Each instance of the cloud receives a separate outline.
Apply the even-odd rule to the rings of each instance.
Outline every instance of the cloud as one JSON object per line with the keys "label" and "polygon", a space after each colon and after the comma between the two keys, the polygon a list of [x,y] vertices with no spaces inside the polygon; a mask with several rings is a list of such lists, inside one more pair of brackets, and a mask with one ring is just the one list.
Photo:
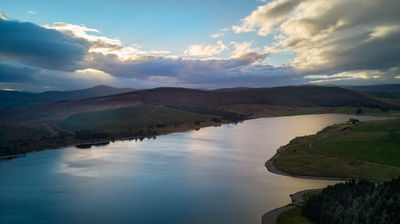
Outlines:
{"label": "cloud", "polygon": [[0,88],[10,88],[20,90],[31,91],[35,92],[49,90],[66,90],[71,89],[92,87],[92,86],[101,84],[118,85],[116,84],[123,85],[111,75],[99,70],[89,68],[69,72],[63,71],[52,70],[34,67],[13,62],[0,62]]}
{"label": "cloud", "polygon": [[68,71],[74,70],[80,68],[79,64],[86,55],[90,45],[89,42],[79,38],[73,38],[56,31],[47,29],[28,22],[23,23],[18,21],[4,20],[0,19],[0,59],[5,60],[12,60],[17,62],[39,66],[46,68],[63,70]]}
{"label": "cloud", "polygon": [[202,75],[194,75],[186,80],[184,78],[179,80],[184,80],[185,86],[195,87],[212,88],[237,87],[239,86],[256,87],[281,86],[284,85],[296,85],[308,82],[301,76],[296,74],[291,67],[285,66],[276,67],[269,65],[245,65],[243,66],[238,66],[231,68],[220,70],[214,70],[209,73],[206,73]]}
{"label": "cloud", "polygon": [[171,51],[163,50],[144,50],[143,47],[137,44],[133,44],[129,46],[124,46],[120,40],[116,38],[110,38],[103,36],[99,36],[100,31],[96,29],[86,27],[85,25],[79,25],[69,24],[61,22],[57,22],[51,25],[44,25],[44,27],[62,32],[76,38],[81,38],[86,40],[90,42],[90,46],[89,53],[100,53],[104,55],[116,55],[121,61],[132,60],[138,56],[145,55],[162,55],[169,54]]}
{"label": "cloud", "polygon": [[[0,75],[0,87],[32,90],[36,85],[38,89],[48,88],[57,89],[75,88],[86,86],[90,84],[104,84],[108,83],[119,84],[131,83],[137,87],[150,86],[177,85],[186,86],[212,84],[214,80],[230,79],[234,76],[236,81],[243,71],[250,75],[260,76],[263,70],[251,70],[252,64],[259,60],[259,56],[254,54],[253,49],[243,50],[241,55],[237,52],[238,58],[215,59],[211,58],[189,58],[165,55],[169,51],[149,51],[138,45],[125,46],[117,39],[98,36],[99,31],[85,26],[62,23],[57,23],[43,27],[28,23],[3,20],[0,32],[6,34],[1,37],[11,39],[13,43],[12,47],[4,44],[0,46],[2,58],[9,62],[3,65]],[[228,48],[222,41],[214,45],[201,45],[198,49],[192,47],[187,53],[194,55],[209,56],[220,53]],[[245,75],[239,79],[246,79]]]}
{"label": "cloud", "polygon": [[142,50],[142,47],[138,45],[134,44],[133,45],[124,47],[125,46],[115,47],[94,47],[90,49],[89,48],[89,53],[99,53],[105,55],[116,55],[120,60],[124,61],[133,60],[139,56],[148,55],[165,55],[170,54],[170,51],[164,50]]}
{"label": "cloud", "polygon": [[252,42],[240,42],[242,43],[235,42],[231,42],[231,43],[234,47],[231,58],[234,59],[242,61],[246,61],[250,63],[263,61],[269,54],[268,52],[262,51],[261,50],[252,48]]}
{"label": "cloud", "polygon": [[292,10],[302,2],[307,0],[276,0],[278,1],[273,1],[265,5],[259,7],[248,16],[241,20],[242,24],[238,26],[232,26],[233,31],[237,33],[254,31],[258,28],[258,34],[264,36],[268,35],[271,31],[273,29],[278,25],[283,22]]}
{"label": "cloud", "polygon": [[[400,16],[399,12],[400,2],[395,0],[370,1],[358,0],[349,1],[343,0],[320,1],[316,0],[276,0],[259,7],[241,21],[240,25],[232,27],[235,32],[248,32],[253,31],[262,36],[273,34],[277,40],[277,44],[273,47],[293,52],[296,56],[291,64],[294,68],[304,75],[311,74],[346,74],[353,71],[382,71],[397,67],[400,63]],[[366,77],[370,79],[375,79],[371,76]]]}
{"label": "cloud", "polygon": [[217,32],[219,33],[215,33],[210,36],[213,38],[218,38],[223,36],[225,34],[221,32]]}
{"label": "cloud", "polygon": [[73,36],[77,38],[82,38],[92,43],[92,45],[96,46],[97,45],[104,47],[104,46],[113,47],[121,47],[122,45],[121,41],[118,39],[114,38],[110,38],[102,36],[92,35],[94,34],[88,34],[88,32],[96,33],[100,33],[100,31],[96,29],[86,27],[85,25],[79,25],[69,24],[61,22],[57,22],[51,25],[45,25],[42,27],[55,30],[60,31]]}
{"label": "cloud", "polygon": [[191,45],[185,50],[184,54],[191,56],[203,57],[207,57],[217,55],[228,49],[228,48],[222,41],[218,41],[216,45],[207,44],[209,45],[202,44],[196,45]]}
{"label": "cloud", "polygon": [[0,62],[0,83],[15,82],[15,83],[28,82],[33,82],[35,79],[35,74],[40,71],[40,69],[21,65],[21,64],[10,62],[6,62],[2,61],[4,62]]}
{"label": "cloud", "polygon": [[202,59],[194,58],[170,57],[160,56],[145,56],[137,57],[135,60],[121,61],[114,55],[92,54],[92,60],[93,64],[89,66],[101,70],[119,78],[140,80],[141,82],[152,83],[153,86],[163,86],[168,85],[194,87],[204,87],[208,84],[215,87],[218,85],[227,87],[230,86],[240,86],[238,80],[246,80],[246,85],[251,86],[255,85],[259,86],[263,85],[266,86],[273,85],[267,81],[274,79],[274,84],[283,72],[286,76],[285,80],[289,80],[290,74],[294,80],[298,80],[303,79],[296,75],[290,67],[276,67],[265,65],[259,65],[253,64],[260,60],[258,57],[250,57],[253,52],[249,52],[238,58],[219,59],[215,58],[206,58]]}
{"label": "cloud", "polygon": [[6,14],[2,11],[0,9],[0,19],[3,20],[8,20]]}
{"label": "cloud", "polygon": [[356,80],[358,85],[368,85],[382,83],[393,83],[400,72],[400,67],[394,67],[389,69],[383,70],[359,70],[347,71],[338,73],[321,75],[308,75],[304,77],[306,80],[310,80],[311,83],[329,83],[344,84],[348,84]]}
{"label": "cloud", "polygon": [[232,53],[232,58],[237,58],[244,54],[255,51],[255,50],[251,48],[252,43],[250,42],[240,42],[242,43],[234,42],[230,43],[234,45],[234,49]]}
{"label": "cloud", "polygon": [[312,83],[319,83],[336,81],[340,81],[356,79],[377,79],[382,77],[382,76],[381,72],[374,70],[366,70],[364,71],[348,71],[330,75],[311,75],[305,76],[306,79],[310,79]]}
{"label": "cloud", "polygon": [[[253,31],[262,36],[271,35],[275,41],[272,45],[262,46],[256,41],[246,41],[226,43],[219,41],[213,44],[202,44],[190,45],[181,56],[171,55],[170,51],[162,49],[149,50],[137,44],[124,45],[120,39],[103,36],[99,30],[80,25],[69,24],[60,22],[42,26],[10,20],[0,19],[0,88],[31,90],[56,89],[76,89],[101,84],[124,86],[130,85],[136,88],[146,88],[160,86],[179,86],[209,88],[241,86],[251,86],[255,87],[315,83],[336,83],[347,84],[362,83],[399,82],[400,38],[399,16],[395,12],[398,2],[383,0],[385,7],[374,2],[334,0],[327,2],[312,0],[295,1],[291,0],[278,0],[272,2],[268,2],[256,9],[237,26],[233,28],[235,32]],[[269,65],[265,59],[271,55],[286,51],[295,54],[293,62],[279,66]],[[215,58],[222,53],[231,56]],[[224,33],[231,29],[221,29],[219,33]]]}
{"label": "cloud", "polygon": [[96,80],[101,80],[102,84],[104,82],[111,82],[109,81],[113,80],[113,76],[105,72],[95,69],[90,68],[86,68],[86,69],[77,70],[72,73],[77,76],[76,79]]}
{"label": "cloud", "polygon": [[32,15],[36,15],[37,13],[37,12],[32,10],[28,10],[27,13]]}
{"label": "cloud", "polygon": [[[125,86],[129,84],[137,88],[163,86],[211,87],[252,86],[266,86],[281,83],[279,77],[287,83],[294,83],[302,80],[302,76],[296,76],[290,67],[276,67],[258,64],[269,55],[262,50],[253,48],[250,43],[232,43],[234,54],[229,58],[212,58],[208,57],[228,49],[222,41],[214,45],[199,47],[197,54],[191,51],[191,55],[200,55],[205,56],[200,58],[171,56],[162,54],[169,52],[143,50],[142,46],[136,45],[124,46],[119,40],[94,35],[100,33],[96,30],[85,26],[58,23],[52,27],[48,26],[42,27],[29,23],[22,23],[14,21],[7,21],[9,26],[18,26],[21,32],[13,32],[14,36],[5,32],[14,41],[23,46],[36,45],[35,49],[31,51],[25,47],[20,49],[18,47],[7,49],[5,45],[0,46],[13,53],[1,54],[6,63],[0,64],[0,87],[34,91],[54,89],[69,89],[84,88],[92,85],[107,84]],[[50,46],[55,50],[56,54],[51,54],[45,50]],[[69,53],[78,46],[81,51],[74,55]],[[2,28],[0,32],[4,32]]]}
{"label": "cloud", "polygon": [[218,38],[224,36],[226,32],[230,30],[230,28],[222,28],[224,29],[220,29],[219,32],[215,33],[210,36],[213,38]]}

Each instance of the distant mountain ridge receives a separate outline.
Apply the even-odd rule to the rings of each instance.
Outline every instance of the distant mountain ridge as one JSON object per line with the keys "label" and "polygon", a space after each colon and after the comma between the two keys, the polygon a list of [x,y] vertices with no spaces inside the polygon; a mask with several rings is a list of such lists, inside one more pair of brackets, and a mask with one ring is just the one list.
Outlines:
{"label": "distant mountain ridge", "polygon": [[258,104],[282,106],[297,107],[324,106],[328,107],[343,106],[359,106],[394,109],[399,107],[397,105],[393,105],[371,95],[357,91],[350,90],[338,87],[310,86],[283,86],[285,87],[261,88],[237,88],[207,91],[191,89],[166,87],[138,91],[130,93],[124,94],[139,97],[143,102],[152,103],[156,103],[170,105],[189,105],[208,106],[212,107],[219,106],[241,104]]}
{"label": "distant mountain ridge", "polygon": [[83,99],[87,98],[100,97],[112,95],[134,91],[136,89],[130,88],[116,88],[104,85],[99,85],[90,88],[77,90],[67,91],[48,91],[40,93],[36,93],[15,91],[10,91],[0,90],[0,108],[10,108],[24,106],[32,104],[47,102],[62,101],[67,101]]}
{"label": "distant mountain ridge", "polygon": [[400,84],[383,84],[385,85],[381,85],[361,86],[340,86],[343,88],[360,91],[363,92],[379,97],[386,98],[400,98]]}

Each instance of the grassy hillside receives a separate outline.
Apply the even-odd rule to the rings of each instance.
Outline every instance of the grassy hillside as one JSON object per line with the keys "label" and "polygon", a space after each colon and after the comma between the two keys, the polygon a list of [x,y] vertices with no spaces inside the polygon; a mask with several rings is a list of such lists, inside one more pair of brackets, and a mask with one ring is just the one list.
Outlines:
{"label": "grassy hillside", "polygon": [[143,127],[152,128],[159,126],[180,125],[187,123],[203,122],[212,118],[210,116],[179,110],[160,105],[148,105],[143,104],[133,107],[91,112],[82,113],[73,115],[57,123],[63,128],[73,130],[91,129],[96,130],[100,129],[104,130],[117,129],[122,130],[139,128]]}
{"label": "grassy hillside", "polygon": [[[296,138],[286,145],[278,158],[274,163],[277,168],[288,173],[298,175],[351,178],[365,178],[375,180],[386,180],[400,175],[400,145],[397,134],[400,127],[399,125],[400,119],[392,120],[364,122],[357,124],[351,124],[351,123],[335,125],[329,127],[314,135]],[[386,166],[390,165],[395,167]]]}
{"label": "grassy hillside", "polygon": [[[323,130],[315,135],[297,138],[291,141],[284,149],[274,164],[281,170],[292,174],[314,176],[356,178],[365,178],[380,182],[400,177],[400,119],[360,122],[334,125]],[[374,219],[377,223],[381,220],[387,220],[380,223],[398,223],[395,217],[397,213],[392,209],[397,206],[395,202],[389,200],[397,191],[390,192],[382,191],[388,195],[383,196],[382,192],[374,193],[371,189],[390,186],[386,183],[377,187],[373,183],[363,182],[359,184],[352,182],[345,184],[341,184],[324,189],[323,193],[314,195],[311,199],[306,201],[304,206],[298,206],[281,214],[278,218],[278,224],[313,223],[308,218],[312,219],[317,223],[337,223],[354,219],[370,220]],[[360,188],[368,186],[368,191]],[[370,195],[356,196],[361,193]],[[353,209],[351,213],[344,212]],[[387,209],[383,214],[383,208]],[[390,219],[387,213],[391,213]],[[397,179],[397,186],[400,179]],[[360,213],[353,216],[356,212]]]}
{"label": "grassy hillside", "polygon": [[379,97],[386,98],[400,98],[400,84],[388,84],[384,85],[380,85],[364,86],[343,86],[343,88],[360,91]]}
{"label": "grassy hillside", "polygon": [[358,106],[371,107],[385,109],[396,109],[398,106],[387,103],[378,98],[360,92],[334,87],[310,86],[290,86],[286,87],[264,88],[238,88],[208,91],[204,91],[180,88],[158,88],[150,90],[139,91],[128,94],[139,95],[142,100],[147,102],[167,104],[195,105],[208,106],[218,106],[244,104],[257,104],[275,106],[300,107],[311,107],[316,106],[327,107],[350,106]]}
{"label": "grassy hillside", "polygon": [[[86,141],[104,141],[121,138],[151,136],[175,131],[179,131],[230,122],[235,122],[251,118],[303,114],[328,113],[352,113],[371,114],[387,116],[399,114],[397,104],[362,93],[335,87],[307,86],[295,86],[293,87],[261,88],[238,88],[207,91],[181,88],[161,88],[123,93],[115,95],[70,101],[50,102],[9,109],[0,110],[0,123],[6,123],[0,135],[1,146],[0,151],[1,155],[15,154],[78,143]],[[18,131],[21,126],[27,127],[26,130],[36,130],[31,133],[27,131]],[[29,142],[20,145],[19,142]]]}
{"label": "grassy hillside", "polygon": [[324,152],[334,155],[351,158],[400,167],[400,120],[392,120],[390,121],[374,121],[362,123],[350,130],[346,130],[334,133],[320,140],[316,141],[313,145],[317,148]]}
{"label": "grassy hillside", "polygon": [[48,121],[61,120],[78,113],[106,110],[129,107],[140,104],[156,104],[172,106],[185,110],[185,108],[201,108],[225,110],[234,112],[235,109],[240,108],[240,113],[251,115],[260,108],[271,110],[274,115],[289,115],[297,112],[304,113],[316,113],[334,111],[339,107],[346,108],[359,108],[357,107],[369,108],[389,114],[393,111],[400,108],[397,104],[355,91],[343,89],[336,87],[306,86],[295,86],[291,87],[263,88],[251,89],[253,88],[239,88],[209,91],[180,88],[160,88],[138,91],[110,96],[97,98],[86,99],[68,102],[58,102],[35,105],[8,110],[4,110],[0,115],[0,119],[20,121]]}
{"label": "grassy hillside", "polygon": [[248,115],[253,118],[265,117],[282,116],[302,115],[307,114],[322,114],[329,113],[350,114],[354,114],[376,116],[400,116],[400,111],[396,110],[383,110],[379,108],[357,107],[351,106],[329,107],[314,106],[310,107],[298,107],[276,106],[267,105],[259,104],[237,104],[224,106],[219,107],[220,109],[243,114]]}
{"label": "grassy hillside", "polygon": [[74,144],[78,144],[90,142],[102,142],[116,139],[131,138],[136,138],[141,139],[147,137],[152,137],[161,134],[198,128],[213,125],[218,125],[223,122],[236,122],[240,117],[233,113],[215,110],[201,110],[197,109],[197,112],[193,112],[170,107],[164,105],[146,104],[139,103],[130,107],[78,113],[71,115],[64,119],[56,119],[53,121],[41,122],[40,120],[24,122],[6,121],[0,121],[2,128],[0,131],[0,156],[12,155],[36,151],[48,148],[56,148]]}

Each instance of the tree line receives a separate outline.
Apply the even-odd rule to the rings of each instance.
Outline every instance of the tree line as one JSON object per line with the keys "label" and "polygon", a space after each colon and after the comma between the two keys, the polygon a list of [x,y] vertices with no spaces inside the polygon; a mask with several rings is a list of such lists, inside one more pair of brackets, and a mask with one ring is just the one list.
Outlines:
{"label": "tree line", "polygon": [[320,194],[311,196],[302,207],[302,215],[306,217],[315,223],[322,224],[383,224],[400,224],[400,176],[398,178],[378,184],[365,180],[354,181],[354,180],[326,187]]}

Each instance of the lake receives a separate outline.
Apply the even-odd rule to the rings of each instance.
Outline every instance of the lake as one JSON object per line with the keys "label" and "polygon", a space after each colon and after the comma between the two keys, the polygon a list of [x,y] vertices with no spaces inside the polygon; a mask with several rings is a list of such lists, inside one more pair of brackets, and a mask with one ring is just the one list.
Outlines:
{"label": "lake", "polygon": [[108,145],[82,149],[71,147],[34,153],[16,159],[0,161],[0,223],[135,223],[139,224],[154,223],[199,223],[203,224],[224,223],[261,223],[261,217],[267,211],[290,203],[289,194],[306,189],[324,187],[336,181],[302,179],[271,174],[263,165],[280,146],[287,144],[293,137],[313,134],[332,123],[345,122],[350,117],[356,117],[362,120],[379,119],[373,117],[348,115],[326,114],[253,119],[241,123],[203,128],[197,131],[190,131],[159,136],[155,139],[146,139],[142,141],[117,141]]}

